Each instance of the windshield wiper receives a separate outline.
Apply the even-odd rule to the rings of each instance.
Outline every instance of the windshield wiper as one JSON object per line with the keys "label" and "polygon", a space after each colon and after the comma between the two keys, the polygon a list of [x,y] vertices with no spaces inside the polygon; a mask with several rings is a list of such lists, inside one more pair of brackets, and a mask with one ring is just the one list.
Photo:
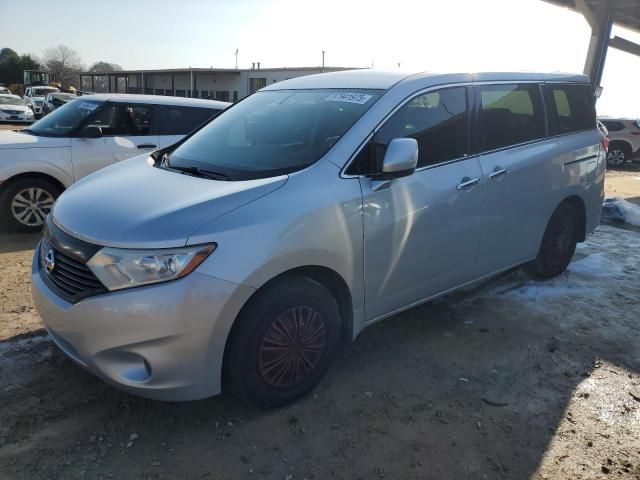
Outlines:
{"label": "windshield wiper", "polygon": [[166,166],[167,169],[180,171],[184,174],[211,179],[228,181],[230,180],[228,176],[222,173],[217,172],[193,166],[172,166]]}
{"label": "windshield wiper", "polygon": [[20,132],[24,132],[35,136],[40,136],[39,134],[29,128],[25,128],[21,130],[20,131]]}

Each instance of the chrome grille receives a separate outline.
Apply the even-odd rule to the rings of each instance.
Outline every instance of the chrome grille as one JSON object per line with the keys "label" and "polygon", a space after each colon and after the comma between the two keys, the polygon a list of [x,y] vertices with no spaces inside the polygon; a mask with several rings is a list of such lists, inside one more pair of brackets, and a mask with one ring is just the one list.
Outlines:
{"label": "chrome grille", "polygon": [[[73,303],[88,296],[103,292],[105,288],[86,265],[70,258],[56,250],[46,241],[42,240],[40,247],[39,257],[40,263],[40,273],[44,280],[57,291],[60,296]],[[47,255],[53,256],[53,268],[47,268]]]}

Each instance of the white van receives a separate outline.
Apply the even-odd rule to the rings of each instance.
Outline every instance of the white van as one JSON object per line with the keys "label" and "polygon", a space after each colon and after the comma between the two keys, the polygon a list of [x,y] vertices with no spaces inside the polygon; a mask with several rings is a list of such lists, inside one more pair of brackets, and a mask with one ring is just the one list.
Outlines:
{"label": "white van", "polygon": [[7,222],[12,230],[35,231],[40,229],[55,200],[62,191],[78,180],[102,168],[122,160],[174,144],[197,127],[215,116],[230,104],[224,102],[168,97],[116,94],[80,96],[24,130],[0,132],[0,220]]}

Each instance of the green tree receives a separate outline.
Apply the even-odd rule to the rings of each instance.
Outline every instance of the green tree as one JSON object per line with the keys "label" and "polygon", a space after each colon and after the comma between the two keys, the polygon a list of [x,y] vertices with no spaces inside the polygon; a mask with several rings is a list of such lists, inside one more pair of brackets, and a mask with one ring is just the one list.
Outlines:
{"label": "green tree", "polygon": [[38,61],[34,57],[29,54],[24,54],[20,56],[13,50],[9,48],[3,48],[0,52],[0,83],[7,85],[23,83],[23,70],[32,69],[30,70],[40,69],[41,67]]}

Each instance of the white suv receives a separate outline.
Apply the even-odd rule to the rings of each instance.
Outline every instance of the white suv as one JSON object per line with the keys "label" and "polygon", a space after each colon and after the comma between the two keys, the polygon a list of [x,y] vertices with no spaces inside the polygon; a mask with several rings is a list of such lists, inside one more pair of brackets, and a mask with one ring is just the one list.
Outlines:
{"label": "white suv", "polygon": [[608,130],[609,148],[608,150],[607,161],[608,166],[612,168],[621,168],[628,160],[633,159],[637,160],[640,155],[640,120],[624,119],[601,118],[600,120]]}
{"label": "white suv", "polygon": [[31,107],[36,117],[42,116],[43,112],[43,107],[45,98],[47,94],[54,92],[58,92],[60,90],[58,88],[46,86],[39,86],[37,87],[27,87],[25,91],[24,99],[26,104]]}
{"label": "white suv", "polygon": [[5,221],[12,230],[35,231],[40,229],[55,200],[62,191],[78,180],[102,168],[132,157],[174,144],[200,125],[211,119],[230,104],[217,101],[154,96],[115,94],[83,96],[66,104],[24,130],[0,132],[0,221]]}

